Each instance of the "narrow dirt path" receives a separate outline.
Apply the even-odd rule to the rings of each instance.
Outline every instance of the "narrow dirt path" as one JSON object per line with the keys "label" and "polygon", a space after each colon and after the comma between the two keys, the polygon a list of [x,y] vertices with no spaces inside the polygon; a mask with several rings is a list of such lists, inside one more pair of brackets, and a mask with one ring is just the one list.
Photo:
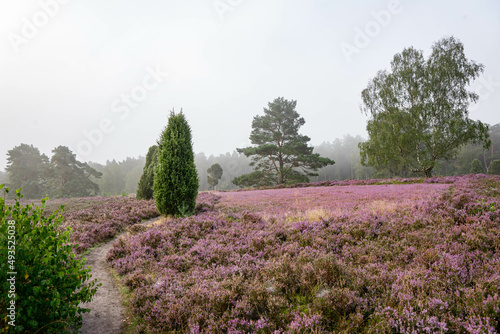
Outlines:
{"label": "narrow dirt path", "polygon": [[[87,260],[87,264],[92,268],[92,280],[97,278],[97,283],[102,283],[94,297],[90,303],[83,304],[82,307],[89,308],[91,312],[83,314],[83,324],[79,334],[120,334],[123,330],[123,323],[125,312],[120,292],[110,272],[110,267],[106,261],[106,257],[117,238],[103,244],[89,252],[85,257]],[[141,223],[141,225],[150,225],[162,218],[158,217]]]}

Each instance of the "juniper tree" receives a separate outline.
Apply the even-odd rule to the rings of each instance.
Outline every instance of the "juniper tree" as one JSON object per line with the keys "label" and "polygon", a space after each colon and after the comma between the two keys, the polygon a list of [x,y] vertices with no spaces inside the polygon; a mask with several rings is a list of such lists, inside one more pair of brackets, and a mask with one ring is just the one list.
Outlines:
{"label": "juniper tree", "polygon": [[154,145],[150,147],[146,156],[146,160],[145,165],[143,169],[143,173],[140,179],[138,184],[138,188],[136,194],[137,199],[142,199],[149,200],[153,198],[154,173],[155,166],[156,166],[158,145]]}
{"label": "juniper tree", "polygon": [[197,173],[194,162],[194,155],[192,147],[191,130],[189,125],[181,109],[180,113],[176,114],[172,111],[168,120],[168,124],[163,131],[158,142],[158,154],[154,178],[154,196],[157,208],[163,215],[183,216],[194,212],[199,185]]}
{"label": "juniper tree", "polygon": [[492,161],[488,169],[488,174],[500,175],[500,160],[496,160]]}
{"label": "juniper tree", "polygon": [[475,174],[484,173],[483,165],[482,164],[478,159],[474,159],[471,164],[471,168],[470,172],[471,174]]}

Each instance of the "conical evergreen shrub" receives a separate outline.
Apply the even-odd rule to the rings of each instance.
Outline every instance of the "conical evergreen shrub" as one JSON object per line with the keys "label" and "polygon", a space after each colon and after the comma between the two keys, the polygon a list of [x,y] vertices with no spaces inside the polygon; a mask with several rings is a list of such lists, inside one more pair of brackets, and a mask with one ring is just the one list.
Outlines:
{"label": "conical evergreen shrub", "polygon": [[474,159],[471,164],[471,168],[470,172],[471,174],[475,174],[484,173],[483,165],[482,164],[478,159]]}
{"label": "conical evergreen shrub", "polygon": [[194,155],[192,147],[191,130],[189,125],[181,109],[180,113],[176,114],[172,111],[169,118],[167,127],[163,131],[158,143],[158,153],[154,179],[154,196],[157,208],[163,215],[184,216],[194,213],[199,184],[198,177],[194,162]]}
{"label": "conical evergreen shrub", "polygon": [[493,161],[492,161],[489,167],[488,172],[489,174],[500,175],[500,160],[495,160]]}
{"label": "conical evergreen shrub", "polygon": [[137,199],[142,199],[149,200],[153,198],[154,173],[154,169],[156,164],[157,156],[157,152],[158,146],[155,145],[150,147],[146,156],[146,160],[145,165],[143,169],[143,173],[139,181],[136,196]]}

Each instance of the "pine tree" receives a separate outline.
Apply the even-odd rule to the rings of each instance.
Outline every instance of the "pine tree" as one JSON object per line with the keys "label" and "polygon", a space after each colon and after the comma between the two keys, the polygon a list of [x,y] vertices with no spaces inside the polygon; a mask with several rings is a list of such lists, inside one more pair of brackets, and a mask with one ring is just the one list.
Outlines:
{"label": "pine tree", "polygon": [[475,174],[484,173],[483,165],[482,164],[478,159],[474,159],[471,164],[471,168],[470,172],[471,174]]}
{"label": "pine tree", "polygon": [[138,188],[136,194],[137,199],[142,199],[149,200],[153,198],[154,173],[154,171],[156,164],[158,151],[158,146],[154,145],[149,148],[146,158],[145,167],[144,165],[143,173],[140,179],[138,184]]}
{"label": "pine tree", "polygon": [[169,118],[167,127],[163,131],[158,143],[158,158],[155,170],[154,181],[154,196],[157,208],[159,212],[165,215],[182,216],[193,213],[195,207],[199,184],[198,177],[194,162],[194,155],[192,147],[191,129],[182,111],[178,115],[172,111]]}
{"label": "pine tree", "polygon": [[251,142],[254,146],[243,148],[238,148],[237,151],[253,158],[250,166],[255,166],[255,171],[249,174],[242,175],[232,180],[232,183],[241,187],[246,187],[264,185],[309,182],[309,177],[319,175],[315,173],[321,168],[336,163],[332,160],[313,153],[313,147],[308,145],[310,138],[299,133],[299,128],[306,123],[296,110],[297,101],[280,98],[268,103],[268,108],[264,108],[264,116],[254,116],[252,124],[252,131],[250,137]]}
{"label": "pine tree", "polygon": [[97,179],[102,177],[103,174],[94,169],[86,163],[82,163],[76,159],[76,155],[66,146],[59,146],[52,150],[53,154],[50,161],[50,175],[48,179],[48,193],[53,197],[59,198],[70,197],[83,197],[94,196],[98,194],[100,190],[98,184],[89,179],[93,177]]}
{"label": "pine tree", "polygon": [[7,165],[6,170],[8,177],[8,181],[10,189],[15,189],[22,188],[25,197],[30,199],[43,197],[46,193],[47,174],[50,166],[49,159],[45,154],[41,154],[38,148],[37,148],[32,145],[21,144],[8,151],[7,156]]}

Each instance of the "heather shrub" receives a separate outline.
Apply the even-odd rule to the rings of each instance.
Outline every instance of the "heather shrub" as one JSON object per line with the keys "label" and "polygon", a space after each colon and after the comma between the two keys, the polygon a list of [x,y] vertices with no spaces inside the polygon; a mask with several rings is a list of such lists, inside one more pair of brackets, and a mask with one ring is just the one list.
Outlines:
{"label": "heather shrub", "polygon": [[[7,277],[15,277],[15,327],[7,325],[7,317],[2,317],[2,332],[13,333],[69,333],[81,327],[82,314],[91,310],[83,308],[81,304],[91,300],[97,289],[96,280],[91,281],[91,273],[89,268],[85,266],[85,259],[78,259],[72,251],[70,242],[71,229],[61,229],[63,207],[49,215],[44,215],[45,199],[42,200],[40,207],[29,204],[21,207],[20,201],[23,195],[17,190],[17,197],[12,205],[6,205],[0,197],[0,250],[2,257],[0,264],[0,275],[2,291],[0,298],[0,308],[6,310],[11,298],[6,292],[12,293]],[[7,274],[14,271],[18,274]]]}
{"label": "heather shrub", "polygon": [[[500,211],[498,195],[500,178],[486,175],[470,175],[451,179],[432,178],[423,183],[413,183],[332,187],[270,189],[263,191],[225,192],[214,196],[208,192],[200,194],[199,203],[208,203],[209,210],[187,218],[172,219],[117,242],[108,256],[109,262],[133,290],[133,311],[140,319],[139,333],[162,333],[172,331],[183,333],[454,333],[494,333],[500,331],[500,238]],[[315,208],[331,213],[324,217],[305,214]],[[292,214],[296,217],[310,217],[311,220],[288,220]]]}
{"label": "heather shrub", "polygon": [[73,232],[70,236],[70,240],[76,253],[81,253],[93,246],[107,241],[111,239],[128,228],[140,230],[140,227],[131,227],[144,220],[160,216],[153,201],[138,200],[130,197],[113,197],[109,198],[101,197],[96,197],[89,199],[85,198],[68,200],[68,209],[64,216],[64,220],[61,227],[71,227]]}
{"label": "heather shrub", "polygon": [[198,195],[197,201],[195,207],[195,214],[198,214],[206,212],[212,211],[215,209],[215,205],[219,202],[220,198],[221,197],[217,195],[209,192],[203,192]]}

